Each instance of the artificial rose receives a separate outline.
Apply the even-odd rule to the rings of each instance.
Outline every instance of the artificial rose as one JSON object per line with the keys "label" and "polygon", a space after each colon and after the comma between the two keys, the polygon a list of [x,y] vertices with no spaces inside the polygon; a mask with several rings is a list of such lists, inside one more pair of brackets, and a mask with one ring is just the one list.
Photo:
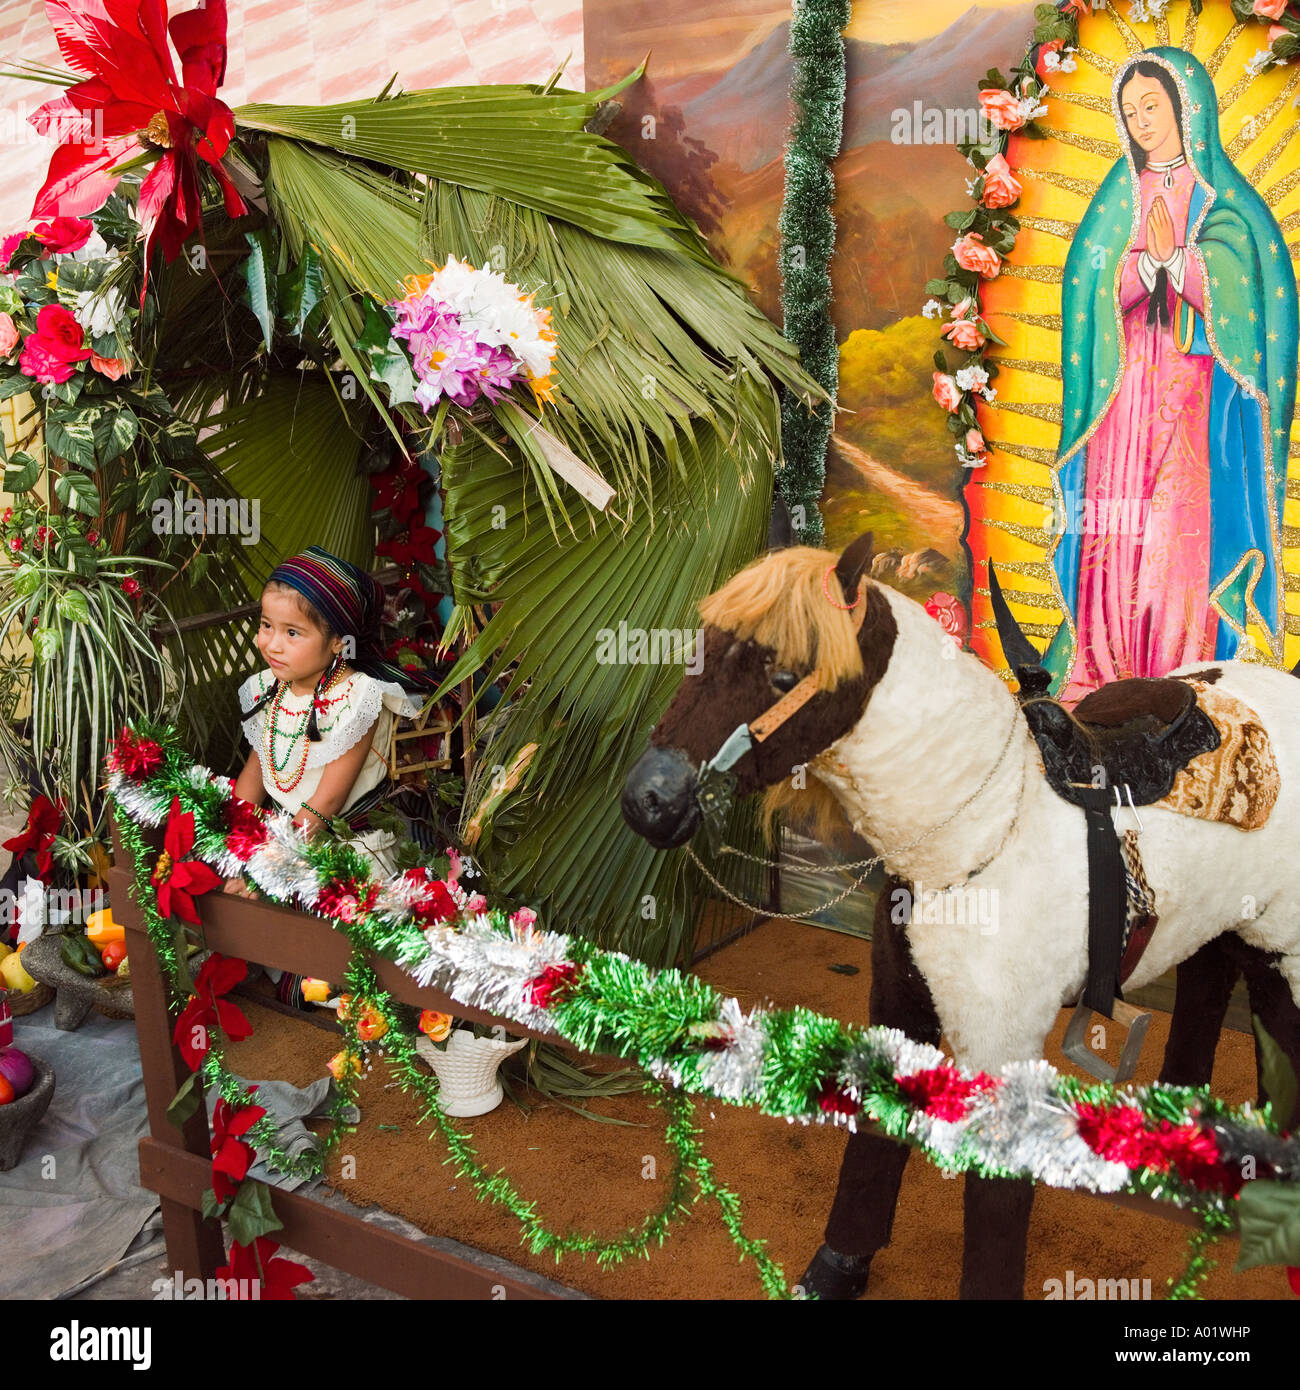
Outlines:
{"label": "artificial rose", "polygon": [[21,373],[43,383],[60,384],[70,379],[75,374],[75,366],[53,350],[49,341],[32,334],[25,340],[19,360],[19,369]]}
{"label": "artificial rose", "polygon": [[1267,32],[1268,41],[1271,46],[1277,43],[1280,39],[1285,38],[1290,36],[1290,31],[1283,26],[1274,24],[1270,26]]}
{"label": "artificial rose", "polygon": [[1083,16],[1091,13],[1090,0],[1067,0],[1062,7],[1062,13]]}
{"label": "artificial rose", "polygon": [[36,335],[51,343],[52,347],[64,360],[73,361],[85,360],[91,355],[90,350],[85,348],[84,330],[74,314],[59,304],[50,304],[41,308],[37,316]]}
{"label": "artificial rose", "polygon": [[1287,0],[1254,0],[1252,11],[1257,16],[1276,20],[1281,18],[1287,8]]}
{"label": "artificial rose", "polygon": [[128,370],[128,364],[126,360],[113,358],[103,358],[92,351],[89,361],[91,368],[108,378],[115,381],[121,378]]}
{"label": "artificial rose", "polygon": [[997,252],[985,245],[981,233],[971,232],[960,238],[953,244],[952,251],[959,265],[967,270],[976,272],[985,279],[996,278],[1000,272],[1001,258]]}
{"label": "artificial rose", "polygon": [[466,902],[465,907],[465,911],[472,914],[482,913],[486,910],[487,906],[486,898],[481,894],[476,893],[471,895]]}
{"label": "artificial rose", "polygon": [[1039,78],[1045,80],[1051,70],[1044,65],[1049,54],[1059,53],[1065,44],[1065,39],[1057,39],[1043,43],[1040,47],[1035,69]]}
{"label": "artificial rose", "polygon": [[452,1015],[432,1010],[424,1010],[420,1015],[417,1028],[434,1042],[440,1042],[445,1040],[449,1037],[454,1021]]}
{"label": "artificial rose", "polygon": [[973,320],[963,319],[951,322],[943,327],[941,334],[948,339],[957,347],[965,351],[975,351],[984,346],[987,340]]}
{"label": "artificial rose", "polygon": [[961,404],[962,394],[952,376],[936,371],[932,373],[933,381],[932,393],[935,399],[943,408],[951,413],[956,411]]}
{"label": "artificial rose", "polygon": [[10,315],[6,313],[0,313],[0,356],[8,357],[20,340],[20,334]]}
{"label": "artificial rose", "polygon": [[1008,91],[1000,89],[988,89],[980,92],[979,101],[983,116],[999,129],[1006,131],[1016,131],[1025,125],[1026,119],[1019,100]]}
{"label": "artificial rose", "polygon": [[1022,192],[1022,186],[1013,176],[1005,158],[1002,154],[997,154],[986,164],[981,200],[984,206],[990,209],[998,209],[1008,207],[1018,200]]}
{"label": "artificial rose", "polygon": [[38,224],[31,233],[53,254],[70,254],[84,246],[95,229],[91,221],[73,216],[60,216],[49,221]]}
{"label": "artificial rose", "polygon": [[967,617],[965,609],[961,602],[952,595],[943,591],[938,591],[929,597],[924,604],[925,610],[946,632],[960,643],[964,642],[967,629]]}
{"label": "artificial rose", "polygon": [[986,443],[982,434],[978,429],[972,428],[967,432],[965,443],[966,450],[973,454],[985,453]]}
{"label": "artificial rose", "polygon": [[327,1064],[327,1068],[335,1081],[341,1083],[348,1072],[356,1076],[361,1075],[361,1067],[358,1058],[354,1056],[349,1057],[346,1051],[340,1051],[331,1058]]}

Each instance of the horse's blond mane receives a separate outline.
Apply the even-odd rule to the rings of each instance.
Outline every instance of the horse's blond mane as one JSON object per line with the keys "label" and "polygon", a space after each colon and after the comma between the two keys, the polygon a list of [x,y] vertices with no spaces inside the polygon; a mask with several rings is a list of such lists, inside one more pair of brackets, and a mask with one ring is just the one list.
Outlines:
{"label": "horse's blond mane", "polygon": [[[816,676],[819,689],[830,691],[845,680],[863,676],[862,658],[852,614],[829,603],[822,582],[828,568],[837,562],[836,554],[812,547],[792,547],[773,552],[739,572],[727,584],[701,602],[700,613],[704,623],[727,630],[742,640],[752,639],[774,650],[777,662],[785,669]],[[829,582],[831,595],[841,600],[838,584],[833,575]]]}

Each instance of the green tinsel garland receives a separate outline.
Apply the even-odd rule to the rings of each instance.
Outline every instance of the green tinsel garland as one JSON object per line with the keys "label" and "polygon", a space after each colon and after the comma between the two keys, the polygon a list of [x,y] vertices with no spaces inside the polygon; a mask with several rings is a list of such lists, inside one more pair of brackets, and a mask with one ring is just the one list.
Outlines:
{"label": "green tinsel garland", "polygon": [[[831,292],[830,264],[835,241],[833,161],[841,148],[847,65],[842,32],[851,19],[851,0],[795,0],[790,27],[790,49],[793,59],[791,94],[796,113],[786,151],[784,198],[779,220],[784,335],[800,349],[802,364],[834,400],[838,387],[838,344],[830,312]],[[824,402],[810,412],[787,391],[782,402],[783,469],[777,474],[776,487],[797,519],[802,508],[800,543],[819,545],[824,537],[818,502],[824,484],[826,452],[834,421],[834,404]]]}
{"label": "green tinsel garland", "polygon": [[[387,1025],[378,1049],[400,1089],[423,1102],[421,1121],[432,1120],[442,1135],[458,1174],[472,1183],[480,1200],[490,1200],[508,1210],[522,1226],[521,1240],[535,1255],[552,1250],[558,1263],[564,1254],[594,1255],[602,1267],[633,1257],[648,1257],[651,1243],[662,1246],[673,1222],[687,1215],[701,1196],[714,1200],[741,1258],[752,1257],[763,1289],[770,1298],[790,1298],[782,1269],[767,1255],[764,1243],[743,1234],[739,1196],[717,1182],[700,1142],[689,1095],[648,1080],[645,1093],[669,1111],[665,1138],[675,1157],[666,1197],[660,1209],[613,1238],[550,1230],[502,1173],[488,1174],[468,1140],[437,1104],[438,1079],[415,1064],[418,1056],[388,993],[381,989],[366,956],[370,941],[364,923],[339,923],[353,947],[344,979],[354,1002],[344,1022],[344,1059],[336,1095],[326,1116],[331,1125],[321,1149],[293,1158],[277,1143],[276,1123],[269,1114],[257,1121],[243,1136],[269,1168],[306,1181],[323,1175],[327,1158],[350,1129],[343,1116],[356,1103],[357,1085],[353,1066],[364,1054],[357,1021],[369,1008],[380,1014]],[[175,932],[159,914],[149,866],[149,851],[139,826],[117,804],[113,805],[121,842],[133,856],[133,892],[168,986],[171,1012],[183,1007],[191,987]],[[199,1071],[204,1083],[235,1109],[257,1103],[227,1066],[219,1029],[214,1029]],[[197,787],[188,809],[196,811],[196,842],[212,838],[199,823],[206,799]],[[223,1210],[208,1192],[204,1211],[219,1216]]]}

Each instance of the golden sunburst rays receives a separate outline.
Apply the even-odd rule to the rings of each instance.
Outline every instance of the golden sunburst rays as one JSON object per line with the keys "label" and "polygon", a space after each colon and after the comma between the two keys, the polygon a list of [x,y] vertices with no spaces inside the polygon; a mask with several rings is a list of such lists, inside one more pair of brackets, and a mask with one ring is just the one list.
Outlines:
{"label": "golden sunburst rays", "polygon": [[[964,488],[971,519],[967,538],[974,563],[973,647],[992,667],[1004,667],[988,601],[986,560],[1018,580],[1007,601],[1028,635],[1048,640],[1060,621],[1049,555],[1056,535],[1051,526],[1052,469],[1057,456],[1062,420],[1062,354],[1072,351],[1061,313],[1065,257],[1105,177],[1122,152],[1125,136],[1114,125],[1110,86],[1120,67],[1145,46],[1180,46],[1195,54],[1216,79],[1221,139],[1234,162],[1257,187],[1278,218],[1287,251],[1300,262],[1300,142],[1294,101],[1300,89],[1300,70],[1293,66],[1253,77],[1246,65],[1266,40],[1260,24],[1238,22],[1227,0],[1206,0],[1198,15],[1185,0],[1173,0],[1162,20],[1133,23],[1112,6],[1081,17],[1076,71],[1052,74],[1043,125],[1053,138],[1035,141],[1013,136],[1007,158],[1024,190],[1016,212],[1022,226],[1015,251],[999,276],[982,288],[983,314],[1005,342],[989,351],[998,368],[996,401],[978,403],[979,423],[988,447],[988,463],[970,474]],[[1300,442],[1293,429],[1282,535],[1286,601],[1285,663],[1290,667],[1300,656]],[[1128,204],[1114,210],[1117,219],[1131,219]],[[1268,648],[1261,632],[1256,645]]]}

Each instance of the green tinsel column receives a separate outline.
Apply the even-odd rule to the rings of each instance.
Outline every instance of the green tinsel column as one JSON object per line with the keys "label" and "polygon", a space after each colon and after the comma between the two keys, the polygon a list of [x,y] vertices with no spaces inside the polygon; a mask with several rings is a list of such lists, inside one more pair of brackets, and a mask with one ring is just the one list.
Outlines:
{"label": "green tinsel column", "polygon": [[[842,32],[851,19],[851,0],[794,0],[789,45],[794,59],[791,92],[795,113],[786,152],[784,200],[779,222],[784,334],[799,348],[805,369],[835,398],[838,385],[838,347],[830,312],[831,292],[830,263],[836,237],[833,213],[834,179],[831,166],[841,147],[847,66]],[[833,407],[825,403],[812,413],[787,391],[783,396],[782,429],[784,467],[777,475],[777,488],[795,518],[799,543],[820,544],[824,533],[818,502],[824,484],[826,451],[833,424]]]}

